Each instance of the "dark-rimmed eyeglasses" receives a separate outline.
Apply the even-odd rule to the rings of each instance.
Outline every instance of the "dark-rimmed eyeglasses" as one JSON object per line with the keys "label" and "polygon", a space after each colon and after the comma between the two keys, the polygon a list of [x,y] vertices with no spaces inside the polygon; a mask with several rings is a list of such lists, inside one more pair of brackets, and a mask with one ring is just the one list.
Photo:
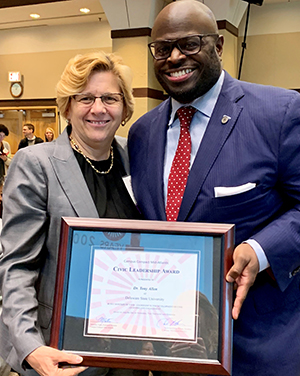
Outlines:
{"label": "dark-rimmed eyeglasses", "polygon": [[95,96],[91,94],[86,94],[82,93],[84,94],[77,94],[71,97],[75,100],[75,101],[83,105],[87,106],[91,106],[95,103],[96,99],[101,99],[102,103],[107,106],[112,106],[117,104],[123,101],[124,95],[121,93],[106,93],[100,96]]}
{"label": "dark-rimmed eyeglasses", "polygon": [[149,49],[154,59],[159,60],[166,59],[170,57],[172,52],[175,46],[182,54],[187,56],[196,54],[200,52],[201,48],[201,44],[202,38],[211,36],[216,37],[220,36],[217,34],[199,34],[197,35],[193,35],[182,38],[175,40],[165,40],[153,42],[148,44]]}

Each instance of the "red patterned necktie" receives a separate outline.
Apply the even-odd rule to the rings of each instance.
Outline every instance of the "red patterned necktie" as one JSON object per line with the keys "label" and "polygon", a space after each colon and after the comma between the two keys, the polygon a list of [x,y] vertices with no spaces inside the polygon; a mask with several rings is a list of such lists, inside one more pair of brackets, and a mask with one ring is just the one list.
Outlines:
{"label": "red patterned necktie", "polygon": [[177,219],[189,173],[191,149],[191,139],[189,129],[190,124],[193,116],[197,110],[190,106],[186,107],[181,107],[177,112],[180,123],[180,136],[176,152],[172,164],[169,176],[168,183],[166,212],[167,220],[170,221],[176,221]]}

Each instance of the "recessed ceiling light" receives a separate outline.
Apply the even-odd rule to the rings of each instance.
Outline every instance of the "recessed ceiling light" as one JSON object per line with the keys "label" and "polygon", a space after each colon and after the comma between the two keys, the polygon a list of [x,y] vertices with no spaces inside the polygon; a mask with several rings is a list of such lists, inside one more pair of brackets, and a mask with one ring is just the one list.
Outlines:
{"label": "recessed ceiling light", "polygon": [[82,8],[81,7],[80,12],[86,14],[90,12],[90,9],[86,8]]}
{"label": "recessed ceiling light", "polygon": [[30,14],[30,17],[34,19],[36,19],[40,18],[40,15],[38,14]]}

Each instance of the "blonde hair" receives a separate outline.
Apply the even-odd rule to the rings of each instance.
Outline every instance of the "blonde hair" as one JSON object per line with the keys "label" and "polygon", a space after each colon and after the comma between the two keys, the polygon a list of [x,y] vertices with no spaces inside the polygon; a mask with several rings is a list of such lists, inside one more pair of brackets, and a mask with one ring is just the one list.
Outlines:
{"label": "blonde hair", "polygon": [[46,136],[47,131],[49,130],[52,134],[52,136],[53,136],[51,141],[53,141],[55,138],[55,133],[53,128],[49,127],[47,127],[45,131],[45,141],[47,142],[48,140]]}
{"label": "blonde hair", "polygon": [[57,95],[57,104],[62,116],[66,119],[72,96],[82,92],[86,86],[90,77],[93,72],[112,72],[117,78],[120,89],[124,96],[124,103],[126,116],[124,120],[127,121],[131,118],[134,110],[134,100],[131,87],[132,77],[131,71],[129,67],[123,64],[122,59],[118,56],[114,54],[109,54],[99,51],[100,52],[89,53],[82,55],[77,55],[69,61],[62,74],[61,78],[56,87]]}

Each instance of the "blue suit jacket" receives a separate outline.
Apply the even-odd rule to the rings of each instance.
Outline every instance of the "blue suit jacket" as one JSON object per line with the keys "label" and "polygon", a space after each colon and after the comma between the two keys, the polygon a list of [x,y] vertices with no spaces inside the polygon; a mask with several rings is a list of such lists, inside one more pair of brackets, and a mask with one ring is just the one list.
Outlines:
{"label": "blue suit jacket", "polygon": [[[226,73],[222,89],[189,175],[178,221],[234,223],[236,227],[236,245],[251,237],[261,245],[265,252],[276,280],[272,279],[267,272],[260,273],[243,306],[241,314],[234,326],[234,345],[233,376],[283,375],[300,376],[300,293],[299,289],[300,241],[300,95],[294,91],[252,84],[235,80]],[[129,136],[129,149],[133,189],[139,208],[147,219],[166,220],[163,192],[163,168],[167,128],[170,112],[170,99],[140,118],[132,127]],[[255,188],[244,193],[223,197],[215,197],[214,187],[236,187],[250,182],[256,184]],[[228,122],[222,124],[223,115],[229,116]]]}

